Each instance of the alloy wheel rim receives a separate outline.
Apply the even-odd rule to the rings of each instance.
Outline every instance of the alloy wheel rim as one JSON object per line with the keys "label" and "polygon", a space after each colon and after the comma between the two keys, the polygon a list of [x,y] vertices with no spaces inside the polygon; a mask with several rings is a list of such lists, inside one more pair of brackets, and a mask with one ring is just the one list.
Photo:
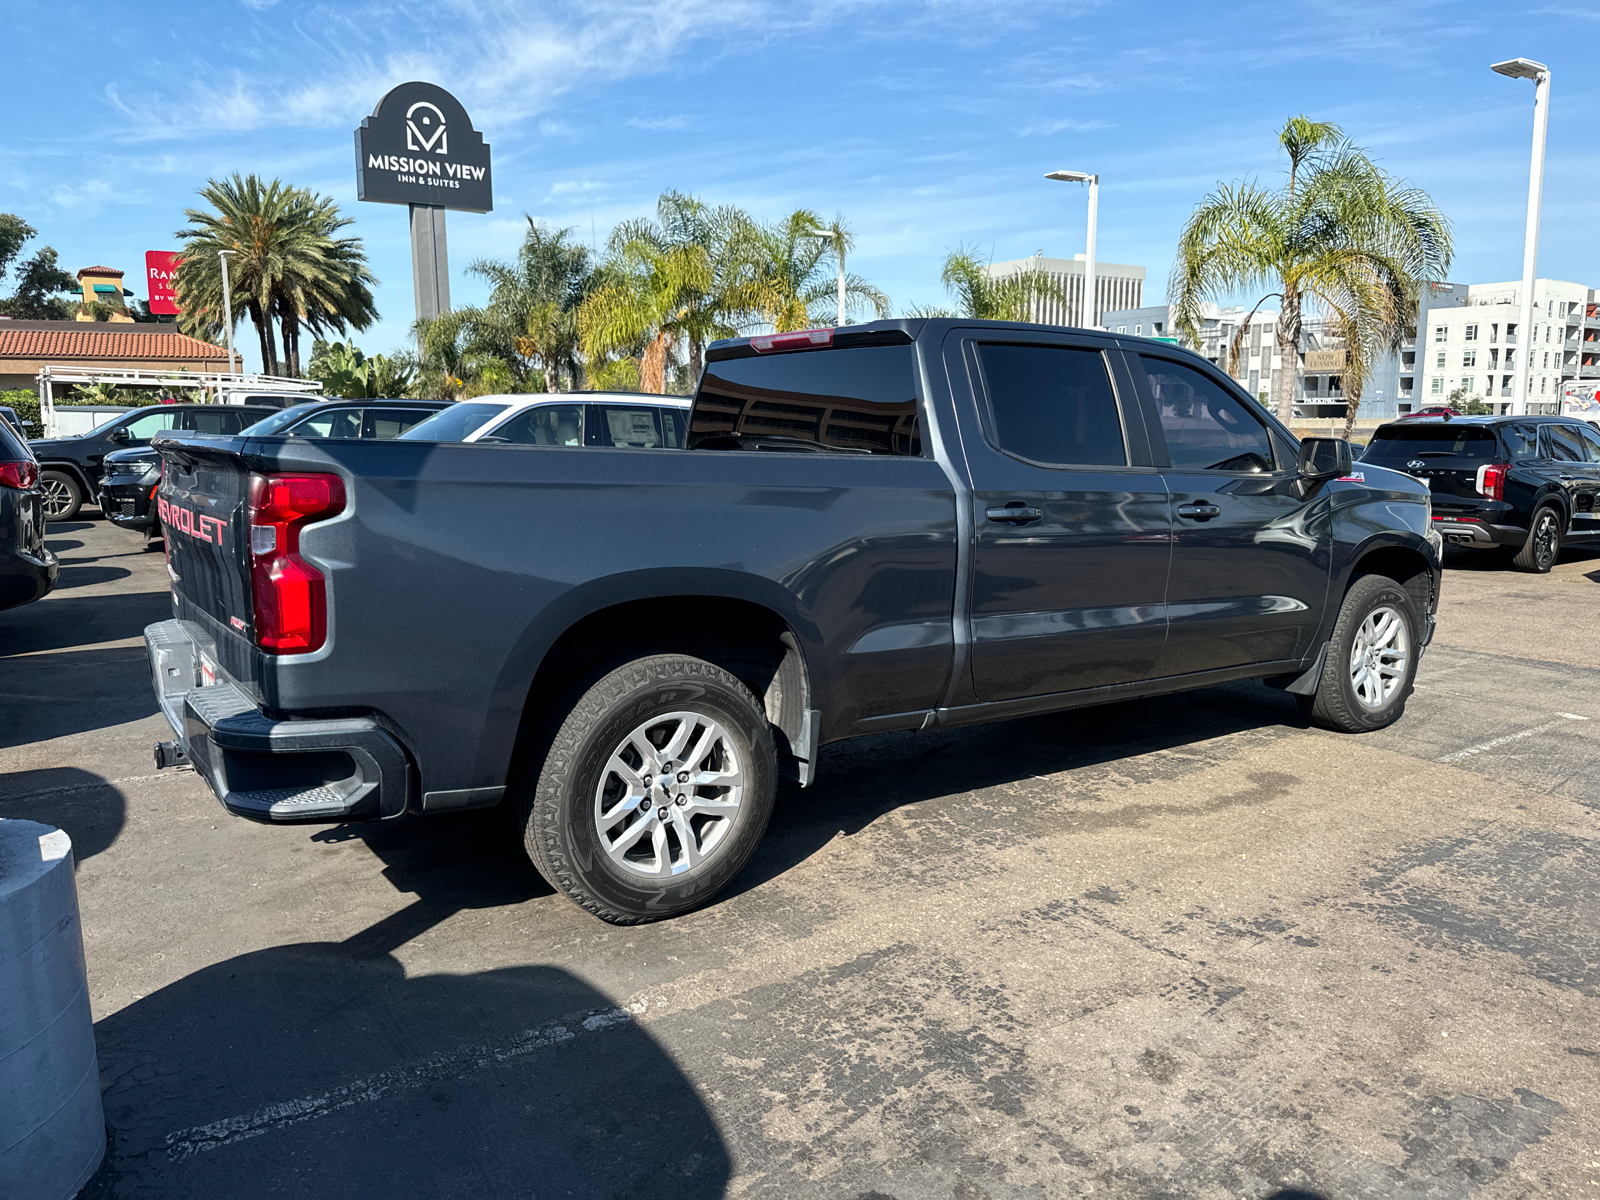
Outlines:
{"label": "alloy wheel rim", "polygon": [[702,713],[683,711],[653,716],[628,733],[610,754],[594,792],[594,820],[601,847],[616,866],[633,876],[666,882],[716,857],[728,841],[744,797],[745,769],[736,740],[721,723]]}
{"label": "alloy wheel rim", "polygon": [[1409,630],[1403,615],[1392,606],[1382,606],[1369,613],[1358,628],[1351,653],[1349,666],[1351,683],[1358,703],[1369,711],[1379,710],[1390,702],[1404,681],[1409,660]]}
{"label": "alloy wheel rim", "polygon": [[1536,552],[1539,563],[1543,564],[1550,561],[1554,556],[1555,528],[1555,521],[1552,515],[1547,512],[1540,519],[1536,535]]}
{"label": "alloy wheel rim", "polygon": [[64,484],[57,480],[50,480],[40,484],[40,490],[46,515],[53,516],[65,511],[70,501],[68,490]]}

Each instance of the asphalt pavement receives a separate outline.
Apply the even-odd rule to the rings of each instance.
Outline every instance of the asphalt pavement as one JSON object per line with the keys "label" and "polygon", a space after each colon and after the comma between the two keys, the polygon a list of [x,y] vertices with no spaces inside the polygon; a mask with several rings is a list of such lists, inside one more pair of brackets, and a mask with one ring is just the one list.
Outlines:
{"label": "asphalt pavement", "polygon": [[1358,739],[1307,728],[1290,698],[1253,683],[960,731],[877,737],[827,748],[815,786],[783,793],[769,836],[733,887],[706,910],[650,927],[609,928],[554,894],[525,860],[499,812],[328,827],[265,827],[229,817],[191,771],[155,772],[150,745],[167,734],[151,694],[139,631],[169,613],[160,551],[96,519],[51,526],[62,582],[44,602],[0,615],[0,815],[57,823],[73,837],[111,1151],[90,1196],[788,1197],[886,1200],[1088,1196],[1218,1198],[1600,1197],[1600,643],[1594,635],[1600,556],[1568,552],[1551,576],[1520,575],[1464,554],[1448,563],[1439,633],[1402,722]]}

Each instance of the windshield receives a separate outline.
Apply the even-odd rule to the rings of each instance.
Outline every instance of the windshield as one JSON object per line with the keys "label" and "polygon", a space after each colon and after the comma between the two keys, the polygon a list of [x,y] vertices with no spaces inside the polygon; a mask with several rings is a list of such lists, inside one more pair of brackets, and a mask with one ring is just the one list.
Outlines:
{"label": "windshield", "polygon": [[1475,462],[1493,461],[1497,456],[1497,440],[1492,430],[1481,427],[1442,424],[1381,426],[1375,433],[1362,460],[1372,462],[1442,459],[1463,459]]}
{"label": "windshield", "polygon": [[295,406],[272,414],[248,426],[241,431],[241,435],[273,435],[321,406],[317,404],[308,404]]}
{"label": "windshield", "polygon": [[417,440],[443,442],[463,441],[507,409],[509,405],[498,403],[460,402],[419,423],[400,435],[399,440]]}

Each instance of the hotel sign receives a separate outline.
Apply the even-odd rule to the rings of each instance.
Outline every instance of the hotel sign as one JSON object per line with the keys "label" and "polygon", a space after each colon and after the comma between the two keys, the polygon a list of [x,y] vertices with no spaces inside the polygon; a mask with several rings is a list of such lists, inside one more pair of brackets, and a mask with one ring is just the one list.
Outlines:
{"label": "hotel sign", "polygon": [[472,123],[461,103],[439,86],[422,82],[409,82],[390,90],[355,132],[359,200],[438,207],[485,214],[493,209],[490,149]]}
{"label": "hotel sign", "polygon": [[147,251],[146,256],[146,275],[149,309],[154,314],[175,315],[181,312],[174,291],[174,282],[177,269],[183,257],[177,252]]}

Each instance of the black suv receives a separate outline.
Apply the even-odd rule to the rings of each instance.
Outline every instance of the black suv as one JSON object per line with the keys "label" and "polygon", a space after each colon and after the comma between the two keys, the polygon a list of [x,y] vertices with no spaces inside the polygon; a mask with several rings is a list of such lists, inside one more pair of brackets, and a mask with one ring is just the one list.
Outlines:
{"label": "black suv", "polygon": [[0,419],[0,610],[38,600],[55,586],[58,573],[58,559],[43,545],[44,521],[38,483],[38,467],[26,443],[6,421]]}
{"label": "black suv", "polygon": [[1600,489],[1600,434],[1589,424],[1571,417],[1505,416],[1416,418],[1381,426],[1374,434],[1361,460],[1405,472],[1429,484],[1433,506],[1432,525],[1450,544],[1511,552],[1514,567],[1537,574],[1550,571],[1564,542],[1589,543],[1600,537],[1600,515],[1595,502]]}
{"label": "black suv", "polygon": [[43,495],[47,520],[67,520],[75,516],[84,502],[97,496],[106,455],[120,449],[148,445],[153,435],[170,429],[231,435],[278,410],[271,407],[248,405],[178,404],[136,408],[82,435],[31,441],[30,446],[41,468],[39,485]]}

